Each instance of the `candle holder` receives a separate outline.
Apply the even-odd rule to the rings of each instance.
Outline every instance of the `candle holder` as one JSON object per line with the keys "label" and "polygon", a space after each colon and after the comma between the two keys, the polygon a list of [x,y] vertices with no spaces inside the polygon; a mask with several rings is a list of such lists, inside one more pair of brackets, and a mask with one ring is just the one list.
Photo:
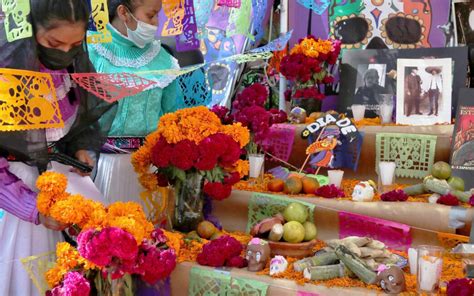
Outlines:
{"label": "candle holder", "polygon": [[351,106],[352,111],[354,120],[357,121],[361,121],[365,116],[365,109],[366,109],[365,105],[363,105],[355,104]]}
{"label": "candle holder", "polygon": [[385,193],[390,191],[394,189],[395,176],[396,164],[395,162],[379,162],[378,167],[379,171],[378,172],[378,190],[380,194]]}
{"label": "candle holder", "polygon": [[329,182],[330,185],[334,185],[339,188],[341,188],[342,178],[343,180],[344,171],[340,170],[328,170],[328,174]]}
{"label": "candle holder", "polygon": [[444,250],[442,247],[425,245],[422,245],[417,248],[418,257],[417,280],[417,289],[420,294],[425,293],[433,294],[437,292],[439,287],[439,281],[441,276],[443,261],[443,254]]}

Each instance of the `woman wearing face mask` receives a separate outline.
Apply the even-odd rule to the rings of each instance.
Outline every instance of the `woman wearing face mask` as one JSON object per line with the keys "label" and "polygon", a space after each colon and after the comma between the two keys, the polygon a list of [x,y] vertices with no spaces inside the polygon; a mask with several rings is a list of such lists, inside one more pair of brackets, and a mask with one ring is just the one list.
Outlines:
{"label": "woman wearing face mask", "polygon": [[[84,49],[84,42],[90,11],[86,0],[31,0],[31,13],[29,20],[33,27],[33,37],[10,42],[7,41],[4,25],[0,20],[0,68],[21,69],[51,74],[59,107],[64,123],[64,128],[30,130],[19,132],[0,132],[0,213],[0,295],[34,295],[38,294],[19,259],[55,250],[56,243],[62,239],[61,231],[66,227],[51,219],[38,214],[36,203],[35,182],[40,172],[47,169],[49,161],[48,148],[76,159],[91,166],[95,165],[91,155],[99,152],[104,140],[99,129],[98,118],[113,106],[89,94],[84,90],[73,85],[68,74],[75,72],[92,72],[93,68]],[[33,86],[24,81],[26,87]],[[26,92],[17,95],[27,96]],[[1,99],[9,93],[3,93]]]}
{"label": "woman wearing face mask", "polygon": [[[158,27],[158,14],[161,9],[161,1],[157,0],[109,0],[110,24],[107,26],[112,35],[113,41],[109,43],[89,45],[90,57],[97,71],[105,73],[132,73],[165,69],[179,68],[178,61],[168,53],[155,37]],[[165,113],[173,112],[182,107],[181,91],[174,77],[152,74],[139,75],[156,82],[152,87],[136,95],[119,100],[116,116],[105,114],[100,123],[112,122],[109,134],[109,143],[118,147],[123,147],[123,142],[130,143],[125,147],[131,149],[138,148],[143,137],[156,130],[160,117]],[[131,158],[129,154],[113,154],[117,151],[110,151],[102,154],[98,167],[98,172],[95,182],[106,198],[108,202],[133,200],[142,204],[139,198],[142,189],[139,184],[131,163]]]}

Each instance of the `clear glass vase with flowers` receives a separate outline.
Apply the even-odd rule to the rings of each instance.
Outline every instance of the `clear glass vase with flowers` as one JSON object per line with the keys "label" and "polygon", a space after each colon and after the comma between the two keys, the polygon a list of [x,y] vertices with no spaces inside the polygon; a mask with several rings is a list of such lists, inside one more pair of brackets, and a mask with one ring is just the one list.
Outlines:
{"label": "clear glass vase with flowers", "polygon": [[287,122],[287,116],[286,112],[275,109],[266,110],[264,106],[268,98],[269,94],[267,87],[259,83],[254,83],[246,88],[237,96],[232,105],[231,111],[224,107],[215,107],[211,110],[218,115],[222,122],[232,122],[239,123],[248,128],[250,132],[250,140],[245,148],[248,156],[249,164],[249,177],[254,178],[261,176],[264,168],[264,162],[265,156],[262,149],[264,141],[270,135],[270,128],[273,124]]}
{"label": "clear glass vase with flowers", "polygon": [[232,186],[248,173],[248,162],[241,160],[242,148],[248,144],[250,136],[248,129],[239,123],[229,124],[223,124],[216,114],[203,106],[175,111],[162,116],[158,126],[158,130],[147,137],[145,143],[132,157],[132,163],[139,176],[139,180],[146,190],[145,194],[151,194],[159,188],[171,185],[175,202],[173,222],[173,228],[184,232],[188,232],[196,229],[199,222],[203,221],[203,199],[205,195],[215,200],[222,200],[230,196]]}
{"label": "clear glass vase with flowers", "polygon": [[321,111],[322,102],[325,98],[325,89],[332,89],[332,84],[334,80],[332,72],[339,56],[341,45],[340,41],[336,40],[325,40],[317,39],[311,35],[303,39],[291,49],[290,53],[283,58],[280,65],[280,70],[283,76],[292,83],[292,88],[285,93],[286,99],[291,102],[292,107],[300,107],[306,110],[308,116],[312,113]]}

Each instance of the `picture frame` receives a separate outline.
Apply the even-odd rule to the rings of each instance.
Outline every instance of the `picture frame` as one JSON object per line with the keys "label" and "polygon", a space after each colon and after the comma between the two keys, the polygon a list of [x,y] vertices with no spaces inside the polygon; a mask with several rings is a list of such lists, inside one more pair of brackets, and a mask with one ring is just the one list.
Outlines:
{"label": "picture frame", "polygon": [[454,127],[450,161],[452,168],[452,176],[461,177],[465,183],[465,189],[468,190],[474,187],[474,89],[465,88],[460,90],[459,95],[459,104],[456,116],[456,123]]}
{"label": "picture frame", "polygon": [[[345,114],[350,117],[352,116],[351,106],[357,103],[355,96],[358,84],[358,65],[382,64],[386,65],[385,71],[386,75],[385,84],[385,92],[389,98],[391,95],[394,105],[396,100],[396,87],[397,59],[418,59],[429,58],[433,59],[446,58],[451,58],[453,62],[452,83],[452,98],[451,115],[455,116],[459,89],[466,87],[467,83],[467,77],[466,70],[468,67],[468,47],[448,47],[446,48],[434,48],[412,49],[389,49],[377,50],[373,49],[359,50],[348,50],[343,52],[340,68],[340,75],[339,96],[337,104],[337,111]],[[373,118],[379,116],[378,110],[371,110],[366,106],[365,118]]]}
{"label": "picture frame", "polygon": [[451,123],[452,87],[452,59],[447,58],[441,59],[398,59],[397,64],[397,83],[396,124],[421,125],[447,124]]}

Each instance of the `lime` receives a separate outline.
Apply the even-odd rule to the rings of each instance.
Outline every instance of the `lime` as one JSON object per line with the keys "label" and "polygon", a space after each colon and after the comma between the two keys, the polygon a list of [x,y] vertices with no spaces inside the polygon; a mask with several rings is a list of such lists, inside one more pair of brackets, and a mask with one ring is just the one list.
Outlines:
{"label": "lime", "polygon": [[443,161],[438,161],[440,162],[437,162],[432,166],[431,173],[435,178],[447,180],[451,175],[451,171],[452,173],[451,167],[449,164]]}
{"label": "lime", "polygon": [[305,234],[304,241],[310,241],[316,238],[317,233],[317,229],[314,223],[308,221],[303,224],[305,230]]}
{"label": "lime", "polygon": [[305,237],[305,229],[302,224],[296,221],[292,221],[287,223],[283,226],[284,233],[283,234],[283,238],[286,242],[293,243],[299,243],[303,241]]}
{"label": "lime", "polygon": [[304,223],[307,220],[308,216],[308,211],[307,207],[300,203],[295,202],[290,204],[284,209],[283,215],[284,217],[287,222],[294,221],[296,221],[300,223]]}
{"label": "lime", "polygon": [[451,185],[449,186],[455,190],[462,191],[466,190],[465,189],[465,186],[464,181],[462,178],[453,176],[448,179],[448,184]]}

